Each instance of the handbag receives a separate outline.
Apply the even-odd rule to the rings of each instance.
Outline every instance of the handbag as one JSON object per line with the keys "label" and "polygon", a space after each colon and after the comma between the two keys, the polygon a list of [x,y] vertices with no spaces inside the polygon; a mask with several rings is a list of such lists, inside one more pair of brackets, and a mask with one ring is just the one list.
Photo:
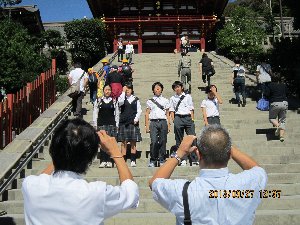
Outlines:
{"label": "handbag", "polygon": [[73,98],[79,95],[80,91],[80,82],[85,73],[84,71],[83,73],[80,77],[76,83],[72,84],[70,88],[69,87],[69,92],[68,96],[72,98]]}
{"label": "handbag", "polygon": [[257,103],[257,107],[256,108],[261,111],[269,111],[269,101],[262,96]]}

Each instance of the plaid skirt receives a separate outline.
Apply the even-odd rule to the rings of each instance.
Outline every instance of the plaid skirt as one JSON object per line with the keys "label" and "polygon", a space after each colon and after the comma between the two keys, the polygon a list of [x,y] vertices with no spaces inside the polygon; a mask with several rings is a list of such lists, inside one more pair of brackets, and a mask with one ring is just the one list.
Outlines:
{"label": "plaid skirt", "polygon": [[120,125],[119,127],[118,136],[117,138],[118,142],[129,141],[133,141],[140,142],[142,139],[140,129],[138,125],[128,124],[130,125]]}
{"label": "plaid skirt", "polygon": [[97,128],[98,132],[100,130],[105,130],[108,135],[112,137],[116,137],[117,139],[118,133],[118,128],[116,126],[112,125],[101,125],[103,126],[98,126]]}

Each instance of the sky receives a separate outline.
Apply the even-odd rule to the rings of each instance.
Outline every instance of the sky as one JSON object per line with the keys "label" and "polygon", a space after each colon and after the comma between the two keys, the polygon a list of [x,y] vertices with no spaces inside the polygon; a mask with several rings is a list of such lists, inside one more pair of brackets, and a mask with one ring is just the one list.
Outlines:
{"label": "sky", "polygon": [[40,11],[41,19],[42,17],[42,22],[61,22],[70,21],[74,19],[81,19],[85,16],[88,18],[93,18],[92,14],[89,8],[88,4],[86,0],[22,0],[22,3],[18,5],[37,5]]}

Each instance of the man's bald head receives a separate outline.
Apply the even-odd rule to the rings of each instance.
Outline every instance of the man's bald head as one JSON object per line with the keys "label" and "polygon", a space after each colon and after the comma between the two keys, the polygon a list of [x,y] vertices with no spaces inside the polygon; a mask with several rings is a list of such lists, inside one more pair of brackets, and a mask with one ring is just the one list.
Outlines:
{"label": "man's bald head", "polygon": [[201,154],[206,165],[226,166],[230,158],[231,143],[231,139],[228,133],[224,128],[219,125],[209,125],[203,129],[200,135],[197,140],[197,146]]}

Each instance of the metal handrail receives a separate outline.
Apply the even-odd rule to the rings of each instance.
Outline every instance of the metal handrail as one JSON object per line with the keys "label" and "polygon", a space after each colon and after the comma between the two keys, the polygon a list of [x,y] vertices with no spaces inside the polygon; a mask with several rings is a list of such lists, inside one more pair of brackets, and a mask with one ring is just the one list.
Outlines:
{"label": "metal handrail", "polygon": [[36,146],[34,146],[32,151],[26,155],[24,159],[22,161],[22,157],[20,158],[21,162],[18,164],[16,168],[2,184],[1,183],[0,190],[0,195],[4,194],[3,193],[10,184],[15,180],[18,175],[24,168],[32,159],[39,150],[49,138],[52,134],[55,129],[68,115],[71,111],[72,107],[71,108],[71,104],[70,104],[65,108],[66,110],[61,117],[57,121],[53,121],[53,122],[55,125],[50,128],[49,132],[40,140],[39,141]]}
{"label": "metal handrail", "polygon": [[[16,167],[16,168],[9,176],[0,186],[0,197],[13,181],[14,181],[24,168],[32,159],[39,150],[49,138],[58,125],[66,118],[71,111],[72,107],[70,103],[68,105],[63,113],[60,117],[57,118],[59,119],[54,121],[48,126],[51,127],[48,131],[47,134],[45,134],[43,138],[38,141],[37,145],[33,147],[33,149],[30,153],[26,153],[23,155],[27,155],[24,158],[20,156],[20,162]],[[115,51],[112,56],[109,60],[109,63],[113,62],[113,61],[117,55],[117,51]],[[103,68],[99,69],[99,74],[102,70],[103,73]],[[6,211],[4,211],[0,213],[4,213]],[[50,126],[53,125],[55,126]]]}

